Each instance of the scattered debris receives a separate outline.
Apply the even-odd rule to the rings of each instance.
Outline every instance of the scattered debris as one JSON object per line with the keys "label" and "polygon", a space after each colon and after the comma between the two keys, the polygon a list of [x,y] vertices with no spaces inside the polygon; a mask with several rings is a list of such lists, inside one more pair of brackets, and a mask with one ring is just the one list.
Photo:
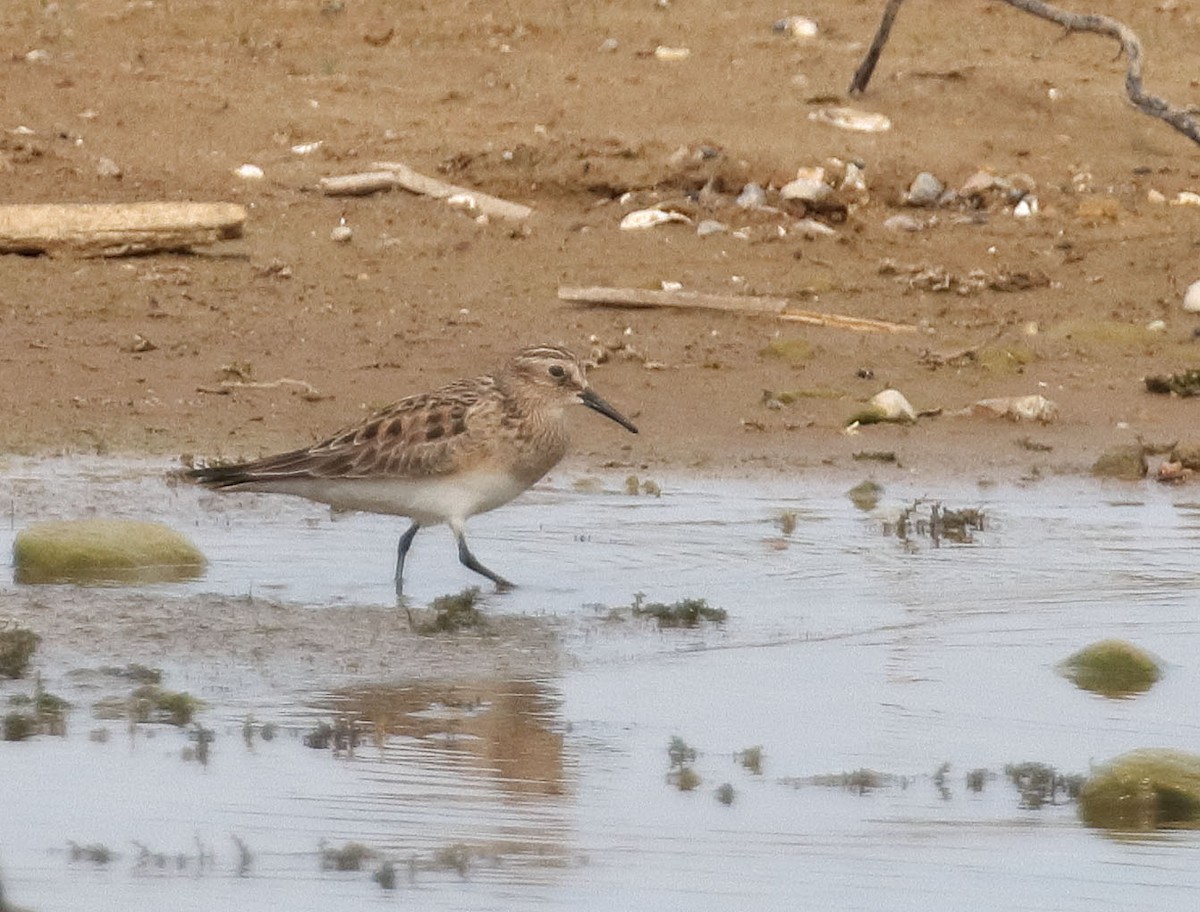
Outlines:
{"label": "scattered debris", "polygon": [[1084,783],[1078,796],[1080,817],[1086,825],[1110,830],[1143,831],[1171,828],[1194,828],[1200,825],[1200,755],[1165,749],[1140,749],[1120,756],[1099,769]]}
{"label": "scattered debris", "polygon": [[1134,481],[1144,479],[1148,473],[1148,464],[1145,449],[1139,444],[1116,446],[1103,452],[1092,465],[1091,472],[1095,476],[1120,480]]}
{"label": "scattered debris", "polygon": [[1104,640],[1092,644],[1076,652],[1060,663],[1059,671],[1080,688],[1109,697],[1126,697],[1148,691],[1160,677],[1161,673],[1158,661],[1147,652],[1128,642],[1120,640]]}
{"label": "scattered debris", "polygon": [[973,416],[996,417],[1006,418],[1013,421],[1035,421],[1045,424],[1055,421],[1058,415],[1057,403],[1038,394],[1018,397],[1004,397],[979,400],[960,413]]}
{"label": "scattered debris", "polygon": [[481,214],[516,221],[525,220],[533,214],[532,208],[480,192],[447,183],[417,172],[402,162],[377,162],[372,164],[373,171],[343,176],[322,178],[319,183],[322,193],[331,196],[360,196],[400,188],[418,194],[445,200],[466,195],[474,202],[472,208]]}
{"label": "scattered debris", "polygon": [[990,271],[975,268],[964,277],[951,272],[944,267],[909,264],[899,264],[889,258],[880,263],[879,274],[896,278],[910,290],[951,293],[966,296],[986,290],[1001,292],[1015,292],[1050,286],[1050,277],[1039,271],[1013,271],[1002,269]]}
{"label": "scattered debris", "polygon": [[1148,392],[1159,394],[1167,394],[1186,398],[1200,395],[1200,368],[1192,368],[1180,372],[1164,375],[1153,375],[1144,377],[1144,383]]}
{"label": "scattered debris", "polygon": [[811,121],[828,125],[854,132],[878,133],[888,131],[891,127],[891,120],[882,114],[863,111],[850,107],[836,106],[819,108],[810,112],[807,117]]}
{"label": "scattered debris", "polygon": [[232,203],[170,202],[144,202],[138,203],[29,204],[0,206],[0,253],[15,253],[24,255],[74,253],[84,256],[113,257],[164,251],[183,251],[241,236],[246,218],[246,208]]}

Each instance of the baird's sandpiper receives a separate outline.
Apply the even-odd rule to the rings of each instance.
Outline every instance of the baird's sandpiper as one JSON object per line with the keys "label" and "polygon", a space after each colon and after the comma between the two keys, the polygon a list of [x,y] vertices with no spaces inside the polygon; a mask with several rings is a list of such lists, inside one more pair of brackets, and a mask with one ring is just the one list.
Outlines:
{"label": "baird's sandpiper", "polygon": [[211,489],[293,494],[340,509],[404,516],[413,521],[399,539],[394,588],[400,596],[405,559],[416,533],[425,526],[447,523],[456,538],[460,563],[506,589],[512,584],[477,561],[465,542],[464,525],[468,517],[503,506],[538,481],[564,456],[569,442],[564,411],[568,404],[579,402],[637,434],[637,427],[589,387],[583,362],[564,347],[541,345],[524,349],[497,373],[456,381],[437,390],[402,399],[316,445],[243,463],[194,468],[188,476]]}

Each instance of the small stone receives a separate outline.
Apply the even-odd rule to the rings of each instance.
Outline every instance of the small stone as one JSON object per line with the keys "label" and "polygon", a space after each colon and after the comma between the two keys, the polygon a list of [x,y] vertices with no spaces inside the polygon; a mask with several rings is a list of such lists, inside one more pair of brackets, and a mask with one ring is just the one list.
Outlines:
{"label": "small stone", "polygon": [[751,182],[746,184],[735,200],[735,204],[740,207],[746,209],[756,209],[766,204],[766,195],[764,190],[759,184]]}
{"label": "small stone", "polygon": [[1164,194],[1155,189],[1150,189],[1146,195],[1147,202],[1156,205],[1161,205],[1166,202],[1166,198]]}
{"label": "small stone", "polygon": [[1039,210],[1039,206],[1037,198],[1033,196],[1026,196],[1019,201],[1014,208],[1013,213],[1014,217],[1019,218],[1030,218],[1037,214]]}
{"label": "small stone", "polygon": [[660,45],[654,50],[654,55],[657,60],[669,62],[683,61],[689,58],[691,53],[690,49],[683,47],[669,47]]}
{"label": "small stone", "polygon": [[1183,308],[1186,312],[1193,313],[1200,313],[1200,281],[1196,281],[1189,286],[1184,296],[1183,303]]}
{"label": "small stone", "polygon": [[234,175],[244,180],[262,180],[265,176],[263,169],[258,166],[251,164],[244,164],[233,170]]}
{"label": "small stone", "polygon": [[1170,456],[1170,461],[1181,464],[1184,468],[1200,472],[1200,441],[1194,441],[1178,442],[1172,450]]}
{"label": "small stone", "polygon": [[600,52],[611,53],[616,51],[619,47],[619,42],[616,38],[610,37],[604,40],[599,47]]}
{"label": "small stone", "polygon": [[832,192],[832,188],[822,180],[809,178],[798,178],[784,185],[780,190],[780,197],[786,200],[798,200],[808,203],[815,203],[826,198]]}
{"label": "small stone", "polygon": [[1200,194],[1192,191],[1180,191],[1172,202],[1173,205],[1188,206],[1200,206]]}
{"label": "small stone", "polygon": [[1092,466],[1092,474],[1101,477],[1123,480],[1139,480],[1145,478],[1148,472],[1148,465],[1144,449],[1139,445],[1127,445],[1112,448],[1103,452]]}
{"label": "small stone", "polygon": [[818,23],[808,17],[797,15],[792,15],[776,21],[772,27],[773,32],[801,39],[812,39],[818,36],[820,30]]}
{"label": "small stone", "polygon": [[700,222],[697,227],[697,235],[701,237],[706,237],[711,235],[724,233],[729,230],[727,225],[719,221],[711,219],[707,219]]}
{"label": "small stone", "polygon": [[339,224],[332,229],[330,233],[330,239],[337,243],[348,243],[353,238],[353,232],[349,225]]}
{"label": "small stone", "polygon": [[98,161],[97,166],[97,175],[102,178],[117,179],[121,179],[123,175],[122,169],[116,162],[109,158],[105,157],[101,157]]}
{"label": "small stone", "polygon": [[944,184],[935,176],[928,172],[921,172],[914,179],[905,195],[904,200],[907,205],[919,207],[928,207],[936,205],[945,189]]}

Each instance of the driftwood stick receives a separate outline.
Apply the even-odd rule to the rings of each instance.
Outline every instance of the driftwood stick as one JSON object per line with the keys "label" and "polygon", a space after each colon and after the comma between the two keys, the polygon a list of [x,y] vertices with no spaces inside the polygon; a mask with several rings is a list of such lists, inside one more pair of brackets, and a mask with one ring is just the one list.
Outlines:
{"label": "driftwood stick", "polygon": [[247,212],[242,206],[230,203],[167,202],[9,205],[0,206],[0,253],[42,254],[69,251],[88,256],[116,256],[185,249],[241,236]]}
{"label": "driftwood stick", "polygon": [[667,307],[685,309],[707,309],[747,314],[762,314],[773,315],[780,319],[827,327],[872,332],[917,332],[916,326],[830,313],[790,309],[791,299],[781,297],[713,294],[679,291],[665,291],[631,288],[559,286],[558,296],[561,300],[587,304],[644,308]]}
{"label": "driftwood stick", "polygon": [[855,72],[848,89],[848,94],[855,95],[863,93],[872,76],[884,47],[889,38],[893,23],[903,0],[888,0],[879,27],[865,56]]}
{"label": "driftwood stick", "polygon": [[781,297],[711,294],[682,291],[665,291],[624,287],[589,287],[559,286],[558,299],[577,303],[644,308],[669,307],[689,309],[710,309],[734,312],[779,314],[791,303],[789,299]]}
{"label": "driftwood stick", "polygon": [[365,195],[398,187],[417,194],[439,199],[448,199],[452,197],[470,197],[470,208],[486,215],[512,220],[524,220],[533,214],[531,207],[509,201],[478,191],[450,184],[417,172],[407,165],[399,162],[374,162],[371,172],[324,178],[319,183],[322,192],[328,195]]}
{"label": "driftwood stick", "polygon": [[864,332],[913,333],[918,332],[918,327],[910,324],[903,324],[867,318],[862,318],[837,314],[802,310],[788,310],[779,314],[780,319],[788,321],[807,323],[806,324]]}
{"label": "driftwood stick", "polygon": [[[1091,32],[1115,38],[1127,60],[1125,83],[1126,93],[1132,104],[1145,114],[1160,119],[1200,145],[1200,123],[1190,108],[1177,108],[1162,98],[1145,92],[1142,81],[1142,51],[1140,39],[1128,26],[1111,17],[1095,14],[1078,14],[1065,11],[1039,0],[999,0],[1015,8],[1060,25],[1069,32]],[[879,29],[867,53],[855,74],[850,86],[850,93],[860,93],[864,91],[885,44],[902,0],[888,0]]]}

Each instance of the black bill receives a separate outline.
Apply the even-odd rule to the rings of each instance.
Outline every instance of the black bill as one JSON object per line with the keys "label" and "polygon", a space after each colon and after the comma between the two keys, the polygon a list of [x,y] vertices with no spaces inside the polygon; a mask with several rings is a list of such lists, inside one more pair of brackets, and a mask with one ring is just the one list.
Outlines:
{"label": "black bill", "polygon": [[633,433],[638,433],[637,427],[620,413],[611,405],[596,394],[589,388],[579,393],[579,400],[588,407],[611,419]]}

